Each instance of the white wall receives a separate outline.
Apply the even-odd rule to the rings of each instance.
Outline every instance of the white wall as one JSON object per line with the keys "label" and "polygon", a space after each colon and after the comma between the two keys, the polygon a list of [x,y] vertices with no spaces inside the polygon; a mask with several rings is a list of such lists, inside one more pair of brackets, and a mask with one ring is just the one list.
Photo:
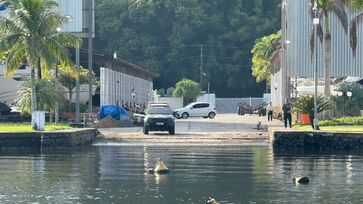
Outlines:
{"label": "white wall", "polygon": [[[22,81],[17,81],[12,78],[14,77],[4,77],[3,75],[3,71],[5,67],[5,65],[4,64],[0,64],[0,100],[1,102],[6,101],[7,103],[11,103],[14,102],[15,98],[17,97],[17,93],[19,90],[19,88],[22,83]],[[18,70],[15,74],[14,76],[20,76],[20,73],[27,75],[29,75],[25,73],[28,72],[30,73],[30,70],[28,69],[24,70]]]}
{"label": "white wall", "polygon": [[215,94],[204,94],[202,95],[197,97],[196,101],[199,102],[208,102],[214,105],[216,104],[216,98]]}
{"label": "white wall", "polygon": [[183,107],[183,98],[181,97],[159,97],[158,100],[158,102],[167,102],[171,108],[173,110],[178,109]]}
{"label": "white wall", "polygon": [[282,69],[279,69],[281,70],[271,76],[271,97],[272,105],[275,106],[282,106],[283,102],[283,90],[282,75]]}
{"label": "white wall", "polygon": [[[101,86],[100,90],[101,100],[101,106],[109,104],[117,104],[117,100],[121,105],[122,101],[125,102],[132,103],[134,102],[138,104],[147,104],[153,97],[153,82],[144,79],[129,75],[106,68],[101,67],[100,72],[100,80]],[[134,91],[134,96],[132,93],[132,88]]]}
{"label": "white wall", "polygon": [[63,26],[62,31],[65,32],[82,32],[82,28],[83,18],[82,14],[83,10],[83,0],[58,0],[58,2],[60,10],[61,15],[65,16],[69,16],[73,19]]}

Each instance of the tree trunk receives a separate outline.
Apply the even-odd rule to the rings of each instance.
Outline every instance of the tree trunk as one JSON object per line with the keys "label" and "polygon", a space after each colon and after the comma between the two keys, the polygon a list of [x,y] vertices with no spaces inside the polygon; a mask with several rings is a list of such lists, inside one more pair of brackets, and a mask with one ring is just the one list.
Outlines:
{"label": "tree trunk", "polygon": [[31,99],[32,113],[37,110],[37,102],[36,95],[35,78],[35,72],[34,68],[31,68]]}
{"label": "tree trunk", "polygon": [[313,130],[314,129],[313,118],[314,120],[314,115],[313,114],[309,114],[310,123]]}
{"label": "tree trunk", "polygon": [[324,83],[325,81],[324,90],[324,95],[328,97],[331,95],[330,89],[331,81],[331,37],[330,32],[326,32],[324,36],[324,66],[325,64],[324,71]]}
{"label": "tree trunk", "polygon": [[53,121],[53,114],[51,113],[53,113],[50,109],[49,114],[49,123],[52,123]]}
{"label": "tree trunk", "polygon": [[[314,114],[309,114],[310,121],[312,129],[314,130],[314,121],[313,123],[314,119]],[[317,130],[320,130],[319,126],[317,126]]]}
{"label": "tree trunk", "polygon": [[38,61],[38,69],[37,70],[38,78],[41,79],[42,77],[41,65],[40,58]]}
{"label": "tree trunk", "polygon": [[[331,38],[330,32],[326,32],[324,36],[324,94],[326,97],[330,97],[331,93],[330,91],[331,81]],[[327,110],[323,112],[323,115],[324,119],[328,119],[332,117],[332,112],[329,110]]]}
{"label": "tree trunk", "polygon": [[67,90],[69,91],[69,99],[72,104],[72,89]]}

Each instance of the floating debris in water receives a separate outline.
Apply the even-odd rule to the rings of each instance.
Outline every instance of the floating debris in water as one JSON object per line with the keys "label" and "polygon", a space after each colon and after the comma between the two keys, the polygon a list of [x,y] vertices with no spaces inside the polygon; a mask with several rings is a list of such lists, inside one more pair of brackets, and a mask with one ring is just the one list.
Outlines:
{"label": "floating debris in water", "polygon": [[295,177],[297,178],[293,178],[292,180],[294,183],[307,184],[309,183],[309,178],[307,177]]}
{"label": "floating debris in water", "polygon": [[216,198],[208,197],[206,201],[206,204],[221,204],[214,199]]}

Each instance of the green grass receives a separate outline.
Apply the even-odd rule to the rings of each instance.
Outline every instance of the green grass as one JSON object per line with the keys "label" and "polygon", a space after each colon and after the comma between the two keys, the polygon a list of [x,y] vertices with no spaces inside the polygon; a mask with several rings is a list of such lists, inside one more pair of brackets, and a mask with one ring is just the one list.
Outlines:
{"label": "green grass", "polygon": [[[363,126],[323,126],[325,127],[320,127],[321,132],[322,131],[337,132],[363,132]],[[307,131],[311,131],[312,129],[313,128],[309,125],[295,125],[293,128],[293,129],[298,130]]]}
{"label": "green grass", "polygon": [[[0,123],[0,132],[31,132],[33,131],[31,126],[30,123]],[[70,129],[71,127],[67,124],[61,124],[57,125],[53,124],[46,124],[45,129],[46,132],[49,132],[57,130]]]}

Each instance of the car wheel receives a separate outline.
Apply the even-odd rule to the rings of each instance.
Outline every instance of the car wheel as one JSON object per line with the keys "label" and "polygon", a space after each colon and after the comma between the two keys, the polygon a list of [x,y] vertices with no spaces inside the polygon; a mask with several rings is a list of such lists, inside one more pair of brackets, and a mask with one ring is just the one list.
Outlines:
{"label": "car wheel", "polygon": [[212,119],[214,118],[216,114],[214,112],[210,112],[208,115],[209,118]]}
{"label": "car wheel", "polygon": [[150,134],[149,133],[149,131],[147,127],[144,127],[143,129],[143,133],[146,135]]}
{"label": "car wheel", "polygon": [[204,119],[207,119],[209,117],[207,116],[203,116]]}
{"label": "car wheel", "polygon": [[189,114],[185,112],[185,113],[182,114],[182,118],[185,119],[187,119],[189,116]]}
{"label": "car wheel", "polygon": [[171,135],[175,135],[175,127],[172,127],[169,131],[170,136]]}

